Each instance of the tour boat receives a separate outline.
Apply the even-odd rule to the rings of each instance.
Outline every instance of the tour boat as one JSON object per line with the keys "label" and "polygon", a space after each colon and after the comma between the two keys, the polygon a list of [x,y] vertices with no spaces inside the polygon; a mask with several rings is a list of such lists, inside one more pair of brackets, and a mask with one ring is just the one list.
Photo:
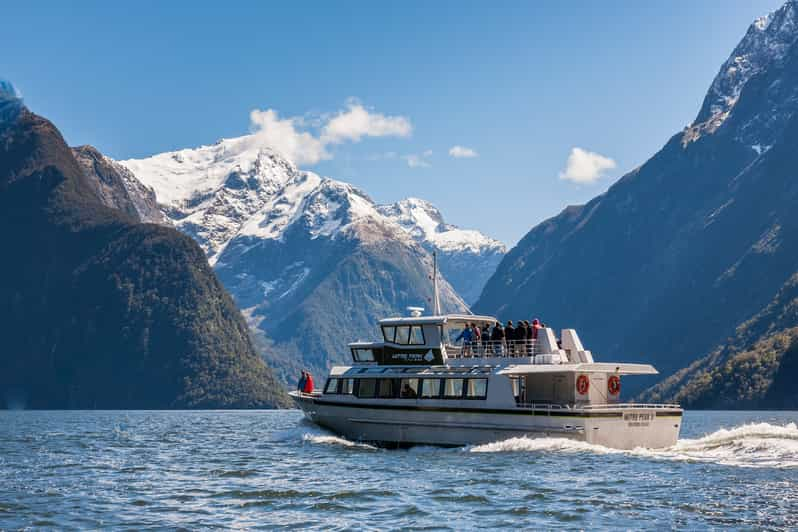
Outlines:
{"label": "tour boat", "polygon": [[[352,365],[332,367],[322,388],[311,393],[291,392],[292,397],[310,421],[350,440],[370,442],[384,446],[438,445],[455,446],[486,443],[513,437],[564,437],[617,449],[666,448],[676,444],[684,411],[676,404],[645,404],[620,402],[621,376],[657,374],[656,368],[648,364],[595,362],[592,353],[584,348],[575,329],[563,329],[558,339],[553,328],[538,328],[537,339],[504,341],[456,342],[469,323],[481,327],[498,323],[494,317],[462,314],[422,314],[423,309],[410,307],[410,315],[379,320],[382,337],[380,342],[357,342],[350,344]],[[434,306],[440,308],[435,289]]]}

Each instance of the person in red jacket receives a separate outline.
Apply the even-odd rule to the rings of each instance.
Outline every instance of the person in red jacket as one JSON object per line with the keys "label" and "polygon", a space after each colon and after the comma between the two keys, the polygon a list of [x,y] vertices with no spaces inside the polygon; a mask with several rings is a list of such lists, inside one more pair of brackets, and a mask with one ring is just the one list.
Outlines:
{"label": "person in red jacket", "polygon": [[304,386],[303,392],[308,394],[312,393],[314,389],[314,385],[313,378],[310,372],[306,372],[306,380]]}

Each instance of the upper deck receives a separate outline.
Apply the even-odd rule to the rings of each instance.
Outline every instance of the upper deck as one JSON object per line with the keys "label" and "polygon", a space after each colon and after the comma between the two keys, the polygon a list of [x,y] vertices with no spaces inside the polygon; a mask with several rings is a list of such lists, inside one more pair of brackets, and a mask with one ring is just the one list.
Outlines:
{"label": "upper deck", "polygon": [[[532,366],[557,366],[560,371],[588,370],[594,363],[592,353],[585,349],[574,329],[562,329],[558,338],[553,328],[543,327],[524,338],[493,338],[492,328],[500,322],[492,316],[484,316],[457,314],[422,316],[417,308],[411,316],[386,318],[379,321],[383,341],[373,342],[356,342],[349,344],[355,365],[403,366],[407,365],[464,367],[483,366],[524,368],[529,373]],[[652,366],[637,364],[611,364],[614,372],[630,374],[655,374],[656,370]],[[475,326],[482,332],[478,337],[467,329],[473,330]]]}

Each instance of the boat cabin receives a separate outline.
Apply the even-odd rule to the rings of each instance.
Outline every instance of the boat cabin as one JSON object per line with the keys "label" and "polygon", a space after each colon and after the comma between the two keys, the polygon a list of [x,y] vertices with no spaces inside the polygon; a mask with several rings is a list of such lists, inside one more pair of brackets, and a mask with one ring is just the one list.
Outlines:
{"label": "boat cabin", "polygon": [[[488,332],[497,321],[494,317],[457,314],[422,316],[419,309],[413,308],[411,316],[387,318],[379,321],[382,340],[375,342],[356,342],[349,344],[353,360],[353,366],[334,368],[324,388],[324,394],[374,399],[484,400],[500,403],[509,401],[518,406],[553,405],[583,405],[620,403],[620,375],[641,375],[658,373],[652,366],[644,364],[596,363],[590,351],[585,350],[575,330],[563,329],[557,339],[554,328],[537,329],[537,339],[491,341]],[[485,331],[484,337],[476,338],[464,331],[474,325]]]}

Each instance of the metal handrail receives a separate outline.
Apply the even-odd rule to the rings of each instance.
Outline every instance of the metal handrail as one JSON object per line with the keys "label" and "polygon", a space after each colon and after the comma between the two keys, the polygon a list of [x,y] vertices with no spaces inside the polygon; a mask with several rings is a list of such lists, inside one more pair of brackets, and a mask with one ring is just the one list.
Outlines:
{"label": "metal handrail", "polygon": [[678,404],[668,403],[663,404],[643,403],[618,403],[614,404],[610,403],[591,405],[540,403],[516,403],[517,408],[524,408],[540,410],[591,410],[614,409],[620,408],[629,409],[666,409],[681,408]]}
{"label": "metal handrail", "polygon": [[593,410],[619,408],[656,409],[664,409],[681,408],[679,404],[671,403],[658,403],[660,404],[652,403],[605,403],[607,404],[589,405],[580,406],[581,409]]}
{"label": "metal handrail", "polygon": [[533,339],[527,340],[511,340],[493,341],[489,340],[483,341],[476,340],[459,345],[446,344],[445,346],[447,357],[452,358],[475,358],[492,357],[513,358],[534,356],[539,353],[537,340]]}

